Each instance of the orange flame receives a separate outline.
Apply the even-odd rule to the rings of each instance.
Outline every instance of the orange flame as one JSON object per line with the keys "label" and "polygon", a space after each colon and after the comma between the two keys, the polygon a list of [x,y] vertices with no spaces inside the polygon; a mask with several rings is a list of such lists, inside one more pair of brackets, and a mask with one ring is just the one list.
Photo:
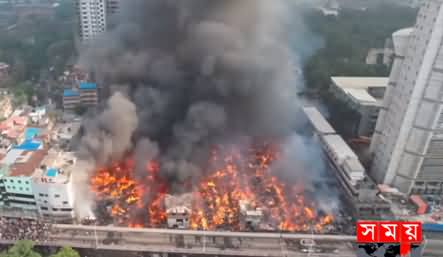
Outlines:
{"label": "orange flame", "polygon": [[[259,146],[255,146],[248,151],[240,151],[236,148],[226,149],[217,148],[213,149],[207,166],[208,170],[207,174],[195,188],[190,217],[190,228],[208,230],[228,228],[232,230],[242,230],[246,229],[241,219],[246,215],[242,209],[247,205],[248,210],[256,210],[261,216],[262,229],[276,229],[284,231],[306,231],[311,230],[322,231],[325,225],[331,224],[335,219],[330,214],[321,216],[316,212],[314,204],[306,199],[300,186],[293,185],[288,189],[276,176],[272,175],[272,163],[279,158],[279,153],[275,145],[269,144]],[[111,200],[112,204],[110,214],[119,222],[130,227],[160,227],[165,226],[167,215],[164,205],[164,200],[169,187],[158,176],[161,167],[157,161],[149,161],[146,165],[146,176],[136,180],[134,174],[134,162],[131,158],[111,165],[110,167],[97,169],[96,174],[91,179],[91,186],[98,199]]]}

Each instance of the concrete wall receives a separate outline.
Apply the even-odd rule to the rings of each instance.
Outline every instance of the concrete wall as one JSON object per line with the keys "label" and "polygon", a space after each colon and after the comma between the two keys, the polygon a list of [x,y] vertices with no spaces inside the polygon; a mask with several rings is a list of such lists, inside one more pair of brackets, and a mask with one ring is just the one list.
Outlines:
{"label": "concrete wall", "polygon": [[[386,94],[382,112],[377,123],[376,132],[371,145],[371,150],[375,153],[373,165],[372,174],[379,182],[393,185],[405,193],[410,193],[419,174],[420,168],[435,130],[442,108],[441,98],[437,99],[428,98],[431,95],[440,96],[434,92],[439,92],[438,83],[432,83],[437,58],[440,54],[443,37],[443,3],[439,0],[429,0],[422,8],[418,14],[417,23],[410,37],[405,33],[394,33],[394,43],[397,57],[391,75],[390,84]],[[439,179],[443,181],[443,175]]]}
{"label": "concrete wall", "polygon": [[65,184],[57,183],[48,183],[37,179],[38,180],[34,180],[32,185],[34,189],[36,201],[39,213],[44,217],[49,218],[51,217],[56,219],[73,218],[74,213],[73,209],[74,205],[74,197],[72,187],[72,181]]}

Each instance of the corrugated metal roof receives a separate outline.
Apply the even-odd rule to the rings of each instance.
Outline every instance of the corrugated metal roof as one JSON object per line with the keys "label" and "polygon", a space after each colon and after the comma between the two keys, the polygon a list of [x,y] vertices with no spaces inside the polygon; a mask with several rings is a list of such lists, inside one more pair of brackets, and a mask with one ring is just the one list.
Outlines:
{"label": "corrugated metal roof", "polygon": [[79,92],[76,91],[71,89],[65,89],[63,95],[65,97],[72,97],[81,95],[79,93]]}
{"label": "corrugated metal roof", "polygon": [[310,121],[317,133],[324,134],[335,134],[336,132],[333,128],[327,121],[324,117],[318,110],[317,108],[313,107],[304,107],[303,109],[306,115]]}
{"label": "corrugated metal roof", "polygon": [[94,83],[80,83],[79,88],[81,90],[92,90],[97,88],[97,85]]}

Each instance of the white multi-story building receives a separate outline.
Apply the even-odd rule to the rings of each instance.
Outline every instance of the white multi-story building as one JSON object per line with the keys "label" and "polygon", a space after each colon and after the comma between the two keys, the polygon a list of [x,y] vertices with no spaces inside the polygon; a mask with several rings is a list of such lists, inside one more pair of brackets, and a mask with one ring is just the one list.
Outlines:
{"label": "white multi-story building", "polygon": [[76,2],[77,12],[79,24],[79,34],[82,41],[87,41],[94,38],[100,34],[106,31],[106,0],[77,0]]}
{"label": "white multi-story building", "polygon": [[379,183],[389,184],[394,186],[404,193],[416,193],[433,194],[442,192],[443,180],[443,43],[443,0],[429,0],[423,2],[418,15],[416,25],[412,28],[400,30],[393,34],[395,57],[390,79],[371,144],[371,150],[374,154],[373,164],[371,174]]}
{"label": "white multi-story building", "polygon": [[117,13],[119,9],[119,0],[76,0],[76,5],[79,24],[79,34],[82,41],[87,41],[92,39],[99,35],[107,30],[108,26],[108,20],[109,16]]}
{"label": "white multi-story building", "polygon": [[32,187],[38,211],[41,217],[57,221],[71,221],[74,217],[74,199],[72,176],[72,170],[76,159],[73,153],[69,152],[61,152],[57,150],[51,149],[36,171],[32,181]]}
{"label": "white multi-story building", "polygon": [[341,187],[345,201],[349,204],[352,212],[360,218],[372,218],[390,214],[390,207],[388,202],[378,196],[374,183],[367,177],[366,170],[360,162],[358,157],[341,136],[338,135],[332,127],[326,120],[322,114],[314,107],[304,107],[303,110],[313,129],[313,139],[321,145],[327,157],[328,168],[336,178]]}
{"label": "white multi-story building", "polygon": [[348,108],[349,108],[358,114],[353,121],[355,125],[351,135],[356,136],[370,136],[373,134],[378,115],[383,98],[389,79],[385,77],[331,77],[331,81],[330,90],[338,100],[346,104]]}

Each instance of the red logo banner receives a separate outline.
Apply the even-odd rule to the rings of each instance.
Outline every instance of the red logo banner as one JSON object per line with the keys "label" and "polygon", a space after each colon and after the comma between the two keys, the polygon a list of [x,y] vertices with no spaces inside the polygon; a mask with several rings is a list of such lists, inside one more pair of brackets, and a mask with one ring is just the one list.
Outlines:
{"label": "red logo banner", "polygon": [[357,243],[365,244],[366,243],[383,243],[400,244],[400,252],[401,256],[406,256],[410,252],[411,248],[411,244],[421,244],[422,240],[422,222],[417,222],[391,221],[359,221],[356,228],[357,236]]}

